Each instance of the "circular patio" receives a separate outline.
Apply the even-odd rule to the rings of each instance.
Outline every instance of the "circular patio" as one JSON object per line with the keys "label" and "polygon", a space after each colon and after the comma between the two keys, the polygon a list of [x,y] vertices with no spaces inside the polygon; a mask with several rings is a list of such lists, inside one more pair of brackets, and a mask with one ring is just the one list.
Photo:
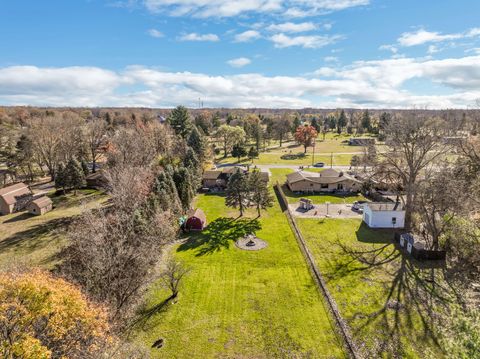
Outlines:
{"label": "circular patio", "polygon": [[239,239],[235,242],[235,244],[239,249],[251,251],[257,251],[265,248],[269,245],[264,241],[251,234]]}

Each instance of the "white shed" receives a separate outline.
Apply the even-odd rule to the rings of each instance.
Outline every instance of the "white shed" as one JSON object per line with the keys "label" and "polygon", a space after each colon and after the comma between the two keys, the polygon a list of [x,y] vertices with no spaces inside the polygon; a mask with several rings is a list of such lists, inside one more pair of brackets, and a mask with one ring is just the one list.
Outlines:
{"label": "white shed", "polygon": [[400,203],[388,202],[383,202],[381,203],[366,203],[364,207],[363,216],[363,221],[371,228],[404,228],[405,222],[405,211]]}

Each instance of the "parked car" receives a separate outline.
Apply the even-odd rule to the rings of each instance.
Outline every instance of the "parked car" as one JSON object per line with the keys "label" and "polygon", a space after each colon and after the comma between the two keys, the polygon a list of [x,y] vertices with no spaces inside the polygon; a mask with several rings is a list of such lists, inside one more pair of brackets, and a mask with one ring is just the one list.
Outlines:
{"label": "parked car", "polygon": [[365,204],[368,202],[366,201],[357,201],[353,203],[352,210],[357,211],[361,213],[363,212]]}
{"label": "parked car", "polygon": [[318,162],[314,164],[313,167],[321,168],[325,166],[325,163],[322,162]]}

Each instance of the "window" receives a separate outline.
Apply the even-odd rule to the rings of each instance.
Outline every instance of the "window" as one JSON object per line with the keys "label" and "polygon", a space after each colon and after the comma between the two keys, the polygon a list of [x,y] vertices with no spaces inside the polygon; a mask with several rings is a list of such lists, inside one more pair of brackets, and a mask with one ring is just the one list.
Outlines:
{"label": "window", "polygon": [[337,187],[338,190],[343,190],[344,189],[343,184],[338,184]]}
{"label": "window", "polygon": [[392,224],[395,225],[397,221],[397,218],[396,217],[392,217]]}
{"label": "window", "polygon": [[329,188],[328,184],[321,184],[321,188],[324,189],[328,189]]}

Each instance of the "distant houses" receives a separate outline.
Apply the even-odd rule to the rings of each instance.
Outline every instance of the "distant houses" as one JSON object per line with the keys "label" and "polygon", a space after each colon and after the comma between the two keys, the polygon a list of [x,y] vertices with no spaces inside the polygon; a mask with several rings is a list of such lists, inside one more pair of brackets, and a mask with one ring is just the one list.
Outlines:
{"label": "distant houses", "polygon": [[397,228],[399,229],[404,228],[405,222],[405,211],[402,206],[400,202],[375,202],[371,203],[366,203],[363,210],[363,221],[371,228]]}
{"label": "distant houses", "polygon": [[0,214],[5,215],[13,213],[23,209],[30,201],[32,197],[32,192],[26,184],[22,183],[17,183],[0,189]]}
{"label": "distant houses", "polygon": [[[205,171],[202,177],[202,188],[212,190],[214,189],[221,190],[225,189],[227,186],[229,178],[234,174],[237,169],[245,173],[248,173],[248,170],[242,167],[238,166],[231,166],[216,170],[211,170]],[[265,182],[269,182],[269,174],[266,172],[260,172],[261,175]]]}
{"label": "distant houses", "polygon": [[287,175],[287,179],[286,183],[289,189],[293,192],[300,192],[304,193],[313,192],[357,192],[361,190],[362,182],[349,175],[348,175],[343,172],[332,169],[326,169],[318,173],[300,171]]}

